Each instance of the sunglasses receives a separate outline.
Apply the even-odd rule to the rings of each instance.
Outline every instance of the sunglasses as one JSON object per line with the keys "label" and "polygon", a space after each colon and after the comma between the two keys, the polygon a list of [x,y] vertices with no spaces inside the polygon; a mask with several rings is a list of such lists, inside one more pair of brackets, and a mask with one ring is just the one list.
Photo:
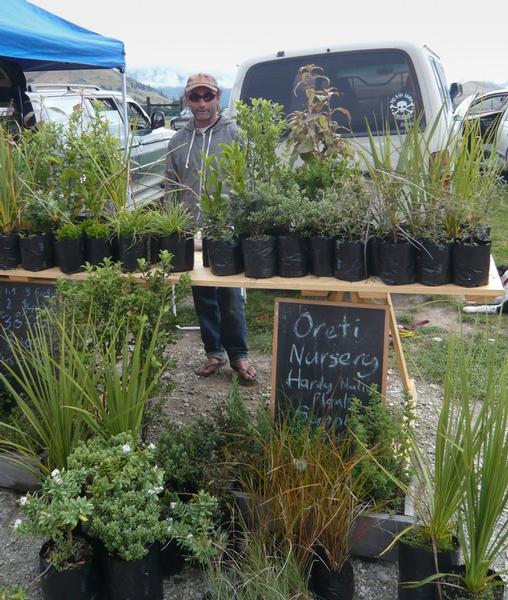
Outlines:
{"label": "sunglasses", "polygon": [[193,92],[188,95],[188,98],[191,102],[196,103],[200,101],[202,99],[206,102],[210,102],[216,98],[216,94],[211,91],[201,94],[203,95]]}

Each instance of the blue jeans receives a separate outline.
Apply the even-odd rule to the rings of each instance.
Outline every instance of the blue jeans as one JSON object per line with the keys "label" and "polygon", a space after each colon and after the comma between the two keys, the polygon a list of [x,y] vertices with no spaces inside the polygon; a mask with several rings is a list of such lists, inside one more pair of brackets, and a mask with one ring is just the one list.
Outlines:
{"label": "blue jeans", "polygon": [[192,291],[196,313],[199,320],[201,335],[206,355],[210,357],[224,358],[225,353],[227,353],[230,363],[247,358],[248,353],[246,324],[244,312],[244,301],[239,288],[192,286]]}

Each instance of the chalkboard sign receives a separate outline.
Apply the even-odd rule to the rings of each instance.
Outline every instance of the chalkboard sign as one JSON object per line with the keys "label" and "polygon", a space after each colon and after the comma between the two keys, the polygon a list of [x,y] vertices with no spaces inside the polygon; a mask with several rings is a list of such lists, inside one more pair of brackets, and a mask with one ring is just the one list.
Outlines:
{"label": "chalkboard sign", "polygon": [[370,387],[374,385],[384,394],[386,385],[386,366],[388,343],[388,308],[383,306],[320,301],[305,301],[278,298],[275,305],[274,354],[272,370],[272,399],[276,414],[298,412],[317,423],[321,422],[326,426],[333,425],[339,430],[346,424],[349,405],[355,396],[365,403],[368,399]]}
{"label": "chalkboard sign", "polygon": [[10,336],[16,336],[26,346],[28,325],[35,322],[36,307],[41,307],[56,292],[53,284],[14,283],[10,282],[0,282],[0,322],[4,329],[0,333],[0,360],[12,365],[13,361],[4,332]]}

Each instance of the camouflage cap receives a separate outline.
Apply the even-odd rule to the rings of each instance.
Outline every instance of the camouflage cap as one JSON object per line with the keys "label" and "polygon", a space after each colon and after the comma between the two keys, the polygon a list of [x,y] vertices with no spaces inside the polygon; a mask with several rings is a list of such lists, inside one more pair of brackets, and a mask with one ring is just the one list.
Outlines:
{"label": "camouflage cap", "polygon": [[185,93],[187,93],[198,87],[205,87],[218,94],[219,88],[215,77],[210,74],[202,73],[199,73],[192,75],[188,78],[185,89]]}

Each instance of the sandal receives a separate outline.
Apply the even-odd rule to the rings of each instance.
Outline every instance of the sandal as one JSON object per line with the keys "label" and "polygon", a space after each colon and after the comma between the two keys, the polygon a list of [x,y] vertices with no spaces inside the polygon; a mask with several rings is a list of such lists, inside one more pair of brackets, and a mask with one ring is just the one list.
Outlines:
{"label": "sandal", "polygon": [[237,373],[239,378],[239,382],[245,384],[251,384],[255,383],[257,378],[257,374],[256,370],[253,365],[249,363],[248,359],[242,359],[231,364],[231,368]]}
{"label": "sandal", "polygon": [[195,370],[195,374],[202,377],[206,377],[210,376],[214,374],[222,367],[227,363],[226,359],[212,356],[207,358],[206,362],[200,367]]}

